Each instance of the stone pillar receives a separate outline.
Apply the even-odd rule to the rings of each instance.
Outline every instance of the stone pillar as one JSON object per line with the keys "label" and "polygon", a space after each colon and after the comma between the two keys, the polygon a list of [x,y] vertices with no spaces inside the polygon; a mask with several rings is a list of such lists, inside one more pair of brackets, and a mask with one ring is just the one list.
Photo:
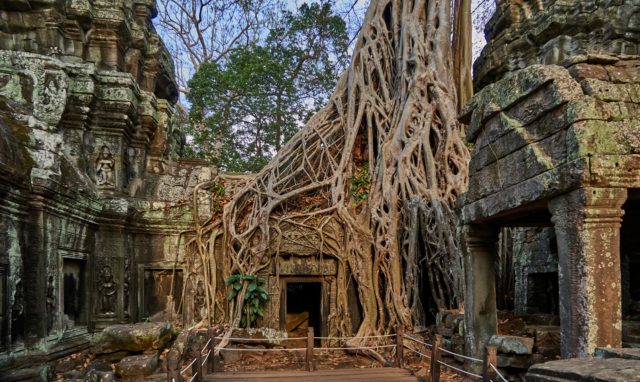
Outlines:
{"label": "stone pillar", "polygon": [[561,332],[561,353],[564,358],[590,356],[597,347],[621,347],[621,281],[620,258],[620,225],[623,212],[621,208],[626,199],[627,194],[626,189],[616,188],[597,188],[585,187],[552,199],[549,203],[558,243],[559,266],[558,264]]}
{"label": "stone pillar", "polygon": [[465,304],[465,348],[468,355],[482,358],[484,347],[488,342],[491,336],[497,333],[497,318],[494,263],[496,259],[496,244],[498,240],[498,229],[490,225],[465,225],[463,229],[464,241]]}

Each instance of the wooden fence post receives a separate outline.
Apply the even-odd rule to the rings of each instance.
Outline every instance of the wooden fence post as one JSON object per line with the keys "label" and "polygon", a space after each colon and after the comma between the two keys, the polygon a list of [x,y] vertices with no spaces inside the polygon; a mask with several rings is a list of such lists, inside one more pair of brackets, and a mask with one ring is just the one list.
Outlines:
{"label": "wooden fence post", "polygon": [[396,333],[396,365],[399,369],[403,367],[403,352],[404,348],[403,341],[403,330],[400,324],[397,328]]}
{"label": "wooden fence post", "polygon": [[207,336],[210,342],[209,343],[208,352],[209,350],[209,356],[207,360],[207,373],[214,373],[215,369],[215,363],[214,359],[215,355],[215,331],[212,327],[207,330]]}
{"label": "wooden fence post", "polygon": [[174,353],[169,353],[167,360],[167,382],[183,382],[182,377],[180,373],[180,359]]}
{"label": "wooden fence post", "polygon": [[192,345],[192,356],[195,360],[191,368],[192,372],[192,377],[195,376],[194,381],[197,382],[203,382],[202,363],[202,357],[201,350],[197,344]]}
{"label": "wooden fence post", "polygon": [[440,382],[440,364],[441,354],[440,350],[442,343],[443,337],[440,335],[436,335],[435,339],[432,346],[431,368],[430,369],[431,382]]}
{"label": "wooden fence post", "polygon": [[485,381],[496,380],[496,374],[491,365],[494,365],[497,369],[497,348],[494,346],[486,346],[485,349],[484,359],[483,366],[483,374],[482,372],[483,380]]}
{"label": "wooden fence post", "polygon": [[313,358],[314,336],[314,328],[312,327],[308,327],[307,341],[306,358],[306,370],[308,371],[312,371],[313,369]]}

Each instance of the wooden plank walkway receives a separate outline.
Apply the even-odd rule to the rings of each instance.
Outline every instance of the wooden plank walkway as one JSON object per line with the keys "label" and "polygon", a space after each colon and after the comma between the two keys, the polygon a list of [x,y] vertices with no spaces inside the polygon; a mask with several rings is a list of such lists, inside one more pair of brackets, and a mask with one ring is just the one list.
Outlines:
{"label": "wooden plank walkway", "polygon": [[224,381],[235,382],[254,382],[258,381],[279,382],[335,382],[339,381],[362,382],[416,382],[417,378],[408,371],[404,369],[387,367],[388,368],[355,368],[328,370],[319,370],[311,372],[303,371],[274,371],[252,372],[230,372],[206,375],[203,381],[210,382]]}

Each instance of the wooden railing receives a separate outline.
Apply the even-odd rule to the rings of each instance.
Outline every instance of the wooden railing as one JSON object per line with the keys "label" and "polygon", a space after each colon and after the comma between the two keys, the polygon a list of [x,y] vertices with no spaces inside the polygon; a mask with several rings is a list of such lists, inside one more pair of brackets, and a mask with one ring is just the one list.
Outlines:
{"label": "wooden railing", "polygon": [[[400,329],[394,334],[364,337],[315,337],[313,327],[308,327],[307,337],[284,338],[277,341],[306,340],[306,347],[302,348],[267,349],[244,349],[222,348],[216,349],[222,351],[261,352],[268,351],[286,352],[291,351],[305,351],[305,369],[310,372],[315,370],[314,359],[314,351],[320,351],[395,348],[395,366],[402,368],[404,364],[404,349],[408,349],[423,359],[429,368],[429,382],[440,382],[441,367],[443,366],[458,374],[488,382],[508,381],[497,369],[497,348],[488,346],[485,349],[485,355],[483,360],[456,353],[443,348],[443,339],[441,335],[436,335],[432,345],[406,334]],[[180,357],[171,357],[167,359],[167,382],[201,382],[206,374],[214,373],[217,364],[215,354],[217,341],[222,338],[215,336],[214,330],[210,329],[207,332],[207,342],[201,347],[195,343],[190,350],[191,362],[180,370]],[[395,344],[369,346],[347,347],[314,347],[315,339],[326,340],[348,340],[358,338],[392,338],[395,337]],[[482,364],[482,374],[478,374],[444,362],[442,358],[443,352],[469,362]],[[411,341],[431,351],[430,356],[412,347],[407,346],[405,341]],[[265,342],[265,339],[237,338],[228,339],[249,342]],[[186,381],[184,376],[191,369],[191,377]]]}
{"label": "wooden railing", "polygon": [[[492,382],[508,382],[506,378],[501,374],[497,367],[497,348],[493,346],[486,346],[485,349],[484,359],[479,359],[454,352],[443,348],[443,337],[440,335],[436,335],[432,345],[410,336],[404,336],[403,340],[409,340],[422,346],[431,351],[431,355],[427,355],[420,351],[404,345],[403,346],[415,353],[421,358],[428,362],[429,370],[429,382],[439,382],[441,375],[441,367],[443,366],[458,374],[475,379],[479,381]],[[442,354],[446,353],[455,357],[462,359],[471,364],[475,363],[482,364],[481,375],[450,364],[443,361]]]}
{"label": "wooden railing", "polygon": [[217,338],[213,329],[207,330],[207,342],[201,347],[197,344],[192,345],[189,354],[192,359],[190,363],[185,367],[180,370],[180,356],[170,356],[167,360],[167,382],[185,382],[184,375],[191,369],[191,376],[187,382],[202,382],[205,374],[213,373],[215,368],[215,347]]}

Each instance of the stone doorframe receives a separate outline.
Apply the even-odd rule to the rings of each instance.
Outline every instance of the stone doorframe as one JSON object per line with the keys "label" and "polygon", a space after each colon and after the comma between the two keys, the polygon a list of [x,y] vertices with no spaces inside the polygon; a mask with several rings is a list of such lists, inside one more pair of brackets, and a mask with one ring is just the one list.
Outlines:
{"label": "stone doorframe", "polygon": [[330,282],[326,277],[320,276],[280,276],[280,288],[281,292],[280,299],[280,312],[279,316],[280,326],[280,330],[284,331],[286,323],[287,304],[287,283],[320,283],[321,287],[320,315],[321,323],[321,328],[314,328],[314,336],[328,336],[328,326],[327,317],[329,316],[330,306]]}
{"label": "stone doorframe", "polygon": [[[597,347],[621,347],[621,307],[620,229],[623,213],[622,206],[627,198],[627,190],[623,188],[607,188],[583,187],[550,199],[548,205],[558,244],[558,264],[561,335],[561,353],[564,358],[591,356]],[[496,248],[501,220],[489,223],[464,225],[463,231],[464,240],[466,350],[469,355],[481,356],[484,346],[492,335],[497,334],[497,318],[494,264],[497,255]]]}
{"label": "stone doorframe", "polygon": [[82,271],[82,277],[84,277],[84,285],[82,285],[85,289],[82,293],[84,316],[85,322],[79,325],[75,325],[71,330],[78,330],[85,331],[89,328],[91,320],[91,312],[93,312],[93,307],[88,288],[90,288],[92,277],[90,270],[89,254],[82,252],[59,249],[59,258],[58,285],[56,295],[57,324],[61,331],[66,331],[63,320],[64,314],[64,259],[76,260],[84,262],[84,268]]}

